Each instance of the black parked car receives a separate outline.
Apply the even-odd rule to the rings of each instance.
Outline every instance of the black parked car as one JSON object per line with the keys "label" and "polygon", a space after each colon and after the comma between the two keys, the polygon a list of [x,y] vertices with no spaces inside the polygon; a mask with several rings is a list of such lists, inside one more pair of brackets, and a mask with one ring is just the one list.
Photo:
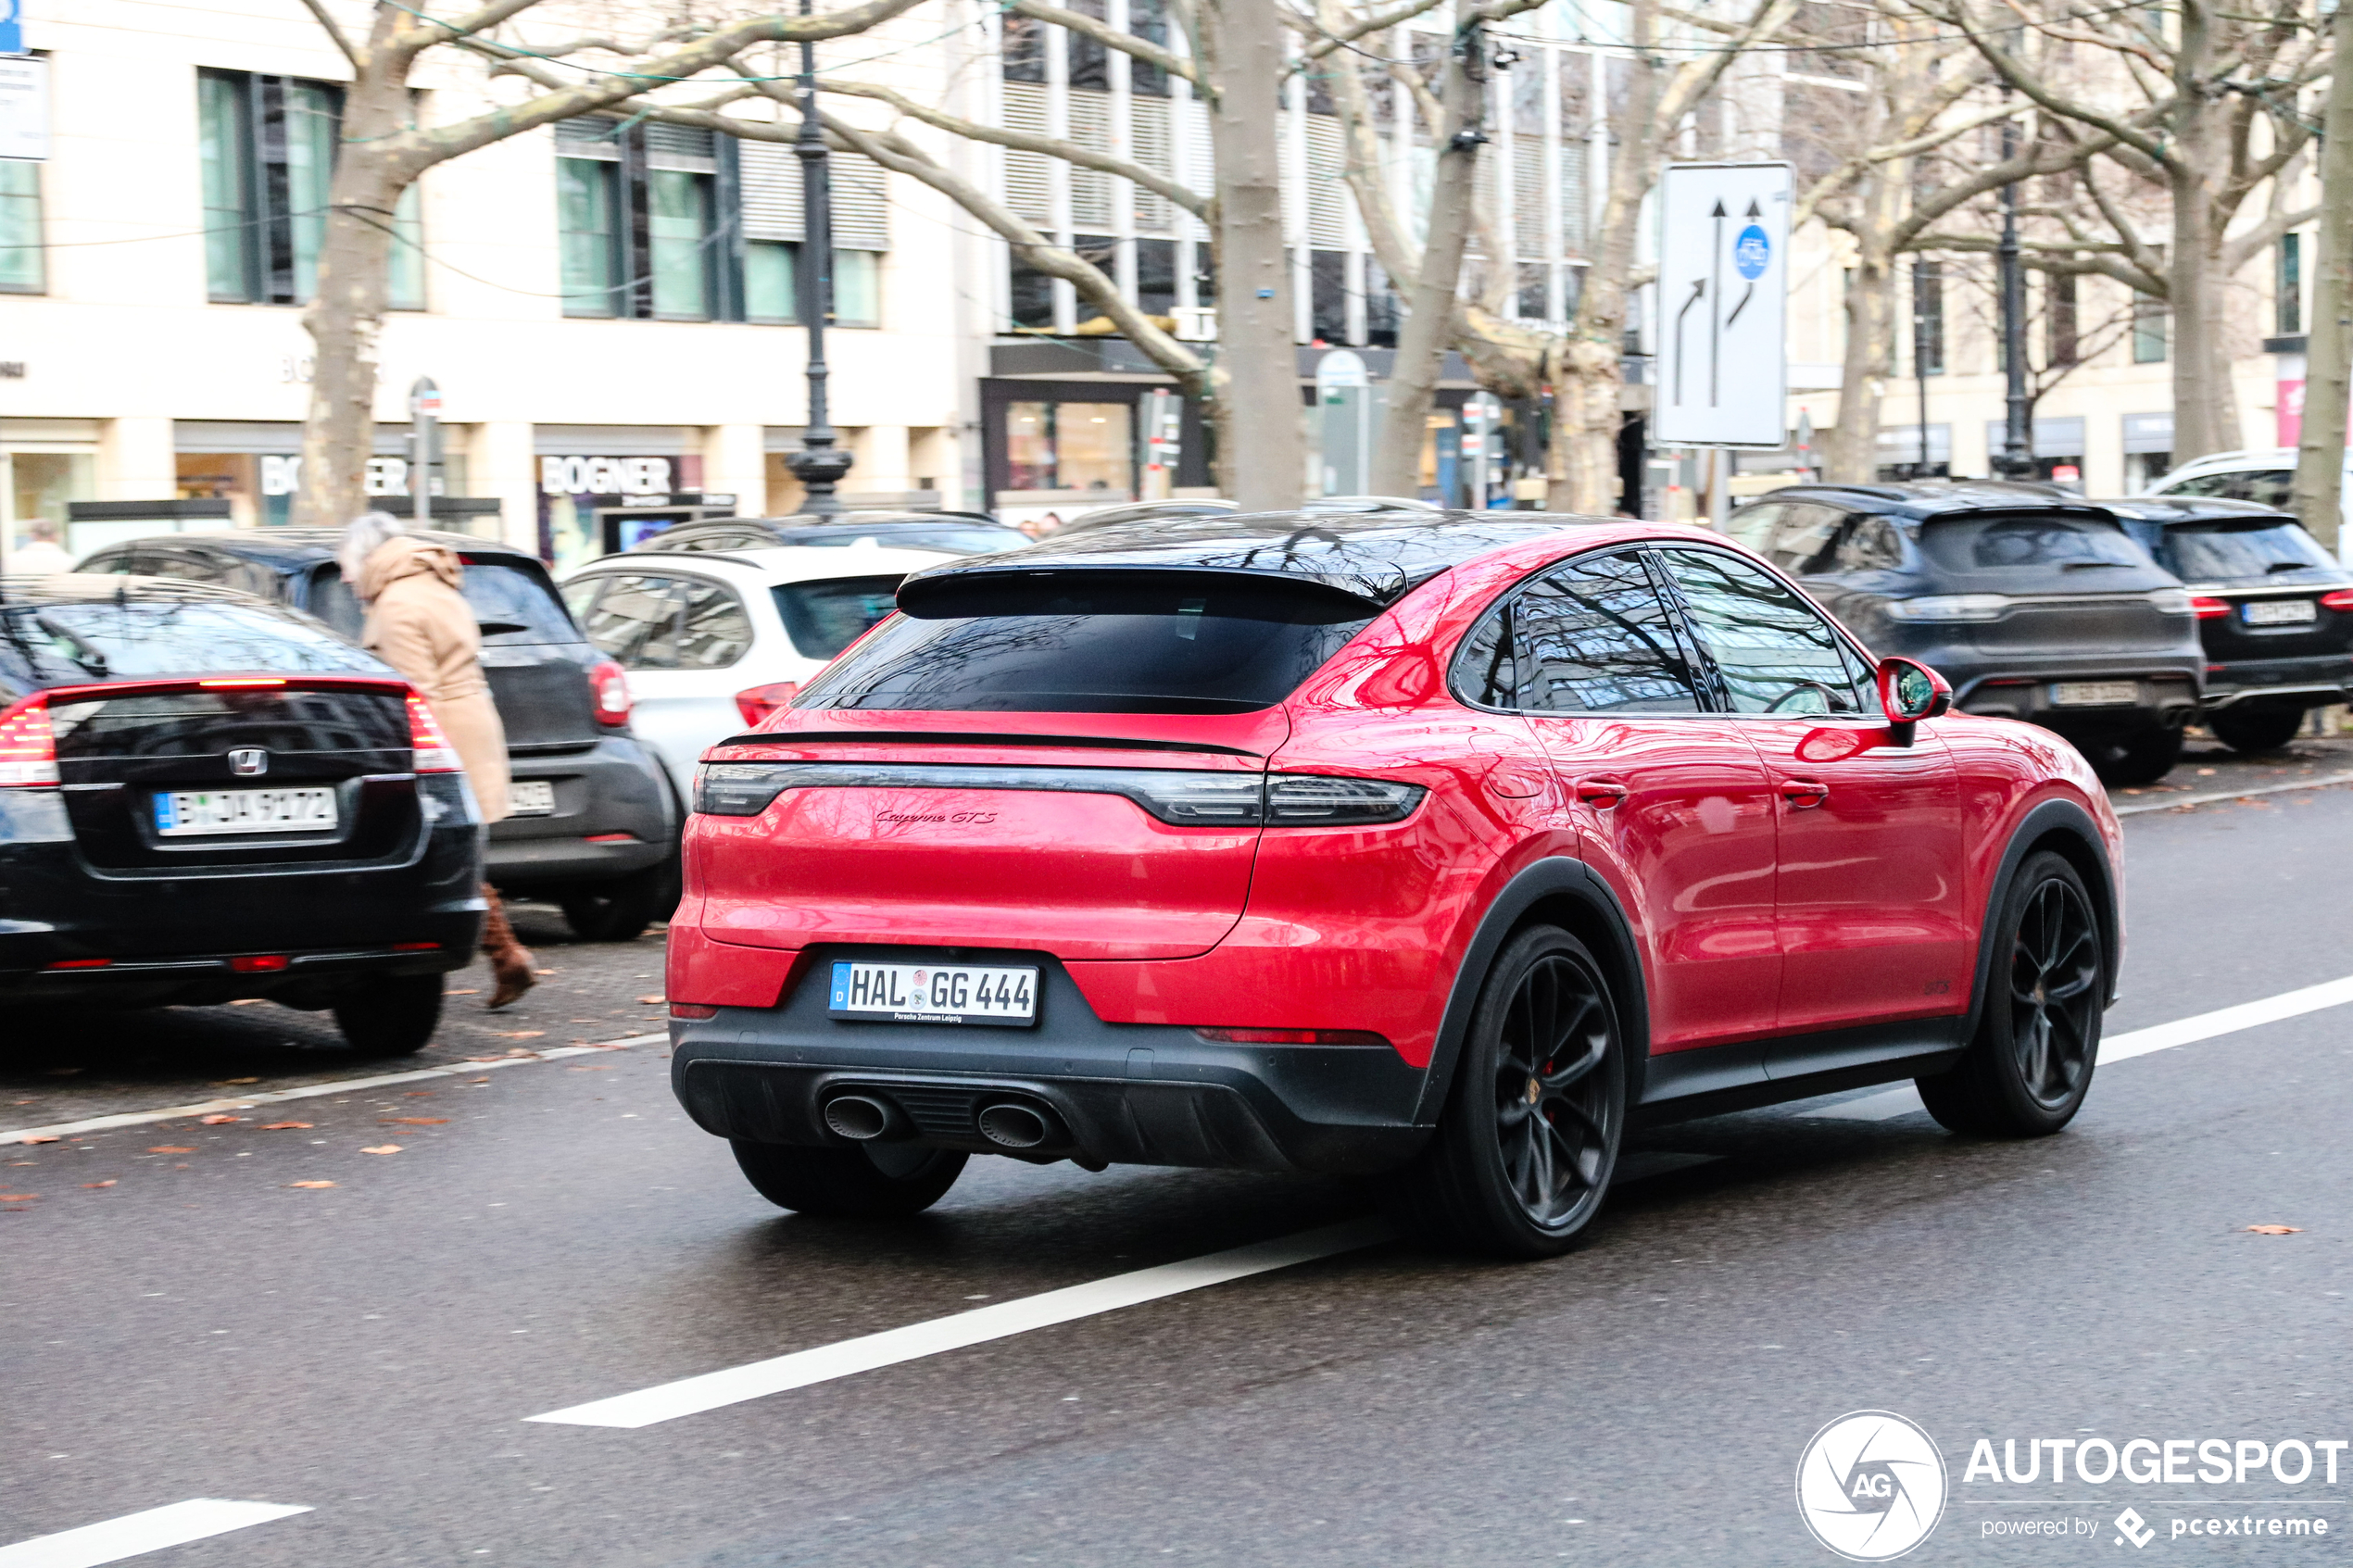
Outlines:
{"label": "black parked car", "polygon": [[[678,842],[685,814],[659,761],[628,730],[629,698],[625,673],[585,639],[536,558],[502,544],[451,533],[416,535],[451,548],[466,565],[462,589],[484,629],[482,660],[506,733],[513,780],[512,816],[490,826],[487,878],[510,897],[552,898],[578,935],[594,940],[627,940],[675,907]],[[231,586],[306,611],[350,639],[359,636],[364,612],[335,563],[337,531],[275,529],[152,537],[107,546],[79,564],[84,573],[127,572]]]}
{"label": "black parked car", "polygon": [[140,576],[0,577],[0,1002],[123,1008],[216,1004],[262,996],[302,1010],[332,1009],[347,1040],[371,1052],[413,1052],[433,1035],[446,972],[471,961],[483,913],[481,829],[455,757],[403,679],[306,617],[230,590]]}
{"label": "black parked car", "polygon": [[846,546],[864,538],[888,547],[932,550],[961,555],[994,553],[1025,547],[1032,542],[1027,535],[977,513],[851,512],[824,517],[803,516],[772,519],[715,519],[682,524],[648,537],[628,553],[683,551],[724,551],[780,546]]}
{"label": "black parked car", "polygon": [[2207,657],[2204,723],[2230,747],[2249,752],[2274,748],[2294,737],[2309,709],[2347,701],[2353,695],[2353,576],[2292,517],[2269,505],[2215,497],[2171,495],[2101,502],[2152,555],[2188,587]]}
{"label": "black parked car", "polygon": [[1730,514],[1724,531],[1780,565],[1877,651],[1928,662],[1951,683],[1963,711],[2027,721],[2057,731],[2082,750],[2110,784],[2145,784],[2164,776],[2180,755],[2183,727],[2198,709],[2205,661],[2186,591],[2100,506],[2053,495],[2045,487],[1987,481],[1859,485],[1806,484],[1780,489]]}

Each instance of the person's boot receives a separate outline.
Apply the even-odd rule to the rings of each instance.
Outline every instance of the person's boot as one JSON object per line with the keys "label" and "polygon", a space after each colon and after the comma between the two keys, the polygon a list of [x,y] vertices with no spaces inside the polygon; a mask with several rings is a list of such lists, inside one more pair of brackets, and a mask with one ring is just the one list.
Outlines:
{"label": "person's boot", "polygon": [[532,955],[516,938],[496,891],[485,884],[484,891],[487,906],[480,947],[489,960],[495,982],[494,992],[485,1005],[487,1010],[497,1010],[517,1001],[535,985]]}

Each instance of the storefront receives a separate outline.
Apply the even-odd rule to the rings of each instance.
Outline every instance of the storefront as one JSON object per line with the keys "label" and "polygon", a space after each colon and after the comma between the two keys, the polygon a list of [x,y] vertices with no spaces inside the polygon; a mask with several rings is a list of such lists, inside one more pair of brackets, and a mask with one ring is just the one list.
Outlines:
{"label": "storefront", "polygon": [[[290,522],[294,497],[300,486],[302,425],[296,421],[229,421],[179,420],[174,423],[176,493],[180,498],[227,501],[231,526],[241,528],[283,526]],[[366,494],[379,497],[406,496],[409,492],[409,430],[406,425],[377,424],[366,470]],[[434,495],[462,496],[467,494],[467,465],[460,429],[442,426],[444,455],[433,485]]]}
{"label": "storefront", "polygon": [[0,548],[11,553],[31,541],[32,524],[44,521],[55,527],[56,542],[69,549],[68,505],[95,496],[99,438],[97,420],[11,419],[0,420]]}
{"label": "storefront", "polygon": [[2123,492],[2129,495],[2139,494],[2172,467],[2173,417],[2171,412],[2122,416]]}
{"label": "storefront", "polygon": [[[2085,446],[2085,419],[2077,417],[2034,418],[2032,432],[2032,456],[2034,465],[2032,477],[2074,486],[2082,491]],[[1986,425],[1990,470],[1996,466],[2004,450],[2007,428],[2006,421],[1989,420]]]}
{"label": "storefront", "polygon": [[633,546],[652,533],[698,514],[733,515],[736,497],[704,497],[699,429],[686,426],[539,426],[534,432],[537,472],[539,553],[560,575],[589,560]]}

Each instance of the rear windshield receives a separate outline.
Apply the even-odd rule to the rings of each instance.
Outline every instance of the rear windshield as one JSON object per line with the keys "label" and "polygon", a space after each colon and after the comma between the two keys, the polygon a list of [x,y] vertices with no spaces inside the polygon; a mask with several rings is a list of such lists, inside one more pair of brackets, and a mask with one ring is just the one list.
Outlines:
{"label": "rear windshield", "polygon": [[[460,590],[484,629],[484,644],[510,646],[579,642],[582,638],[547,578],[536,566],[485,558],[460,557],[464,567]],[[356,641],[364,623],[364,608],[343,581],[339,568],[331,564],[321,568],[312,585],[309,611]]]}
{"label": "rear windshield", "polygon": [[2184,582],[2217,582],[2268,578],[2317,570],[2330,571],[2335,564],[2318,542],[2299,525],[2284,519],[2256,518],[2242,520],[2206,520],[2166,527],[2157,547],[2160,562]]}
{"label": "rear windshield", "polygon": [[1947,571],[1967,573],[2022,570],[2048,571],[2150,566],[2149,557],[2117,526],[2089,519],[2052,515],[1965,518],[1931,521],[1922,530],[1922,542],[1931,557]]}
{"label": "rear windshield", "polygon": [[41,684],[96,679],[237,671],[389,673],[385,665],[302,617],[265,607],[231,604],[95,601],[11,608],[0,612],[0,622],[12,653],[29,664]]}
{"label": "rear windshield", "polygon": [[[803,695],[797,708],[1158,713],[1247,712],[1277,704],[1371,621],[1369,608],[1338,595],[1286,584],[1191,577],[1079,584],[1065,575],[1055,583],[1030,584],[1019,579],[981,579],[958,595],[982,612],[937,619],[898,615]],[[963,609],[935,591],[927,609]]]}
{"label": "rear windshield", "polygon": [[1032,541],[1017,531],[987,524],[938,524],[865,526],[840,524],[780,530],[774,543],[796,546],[847,546],[863,541],[892,548],[928,549],[964,554],[996,553],[1025,546]]}
{"label": "rear windshield", "polygon": [[771,591],[795,649],[806,659],[830,659],[893,610],[900,575],[893,574],[777,584]]}

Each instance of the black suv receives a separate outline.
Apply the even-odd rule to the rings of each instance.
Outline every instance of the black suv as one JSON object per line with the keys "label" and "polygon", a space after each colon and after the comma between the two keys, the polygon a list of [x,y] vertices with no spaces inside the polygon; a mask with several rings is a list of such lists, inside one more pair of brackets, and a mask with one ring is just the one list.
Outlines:
{"label": "black suv", "polygon": [[1963,711],[2027,721],[2060,733],[2083,751],[2108,784],[2147,784],[2164,776],[2180,755],[2183,727],[2198,710],[2205,662],[2188,595],[2104,507],[2054,495],[2045,487],[1994,481],[1857,485],[1804,484],[1779,489],[1731,513],[1723,531],[1777,563],[1879,654],[1899,654],[1928,663],[1951,682]]}
{"label": "black suv", "polygon": [[200,584],[126,576],[0,577],[0,1003],[118,1008],[215,1004],[261,996],[304,1010],[331,1009],[350,1043],[375,1052],[411,1052],[430,1040],[441,1006],[444,972],[470,963],[483,913],[481,828],[454,755],[405,680],[313,621],[245,595]]}
{"label": "black suv", "polygon": [[2294,738],[2307,711],[2353,698],[2353,572],[2349,572],[2292,517],[2271,506],[2243,500],[2169,495],[2099,502],[2188,588],[2208,659],[2203,721],[2224,744],[2246,753],[2271,749]]}
{"label": "black suv", "polygon": [[969,513],[850,512],[822,517],[802,516],[771,519],[714,519],[681,524],[648,537],[627,553],[689,551],[725,551],[782,546],[846,546],[864,538],[887,547],[923,549],[963,555],[995,553],[1026,547],[1031,538],[984,515]]}
{"label": "black suv", "polygon": [[[628,940],[675,907],[677,843],[685,814],[658,760],[628,730],[629,700],[625,673],[586,641],[536,558],[499,543],[455,533],[420,533],[416,536],[448,547],[465,563],[463,591],[483,628],[482,661],[506,733],[513,781],[512,815],[489,828],[486,875],[508,897],[552,898],[578,935],[590,940]],[[304,610],[356,642],[365,613],[334,560],[339,531],[272,529],[213,534],[177,534],[130,541],[100,549],[79,564],[82,573],[130,573],[220,584]]]}

